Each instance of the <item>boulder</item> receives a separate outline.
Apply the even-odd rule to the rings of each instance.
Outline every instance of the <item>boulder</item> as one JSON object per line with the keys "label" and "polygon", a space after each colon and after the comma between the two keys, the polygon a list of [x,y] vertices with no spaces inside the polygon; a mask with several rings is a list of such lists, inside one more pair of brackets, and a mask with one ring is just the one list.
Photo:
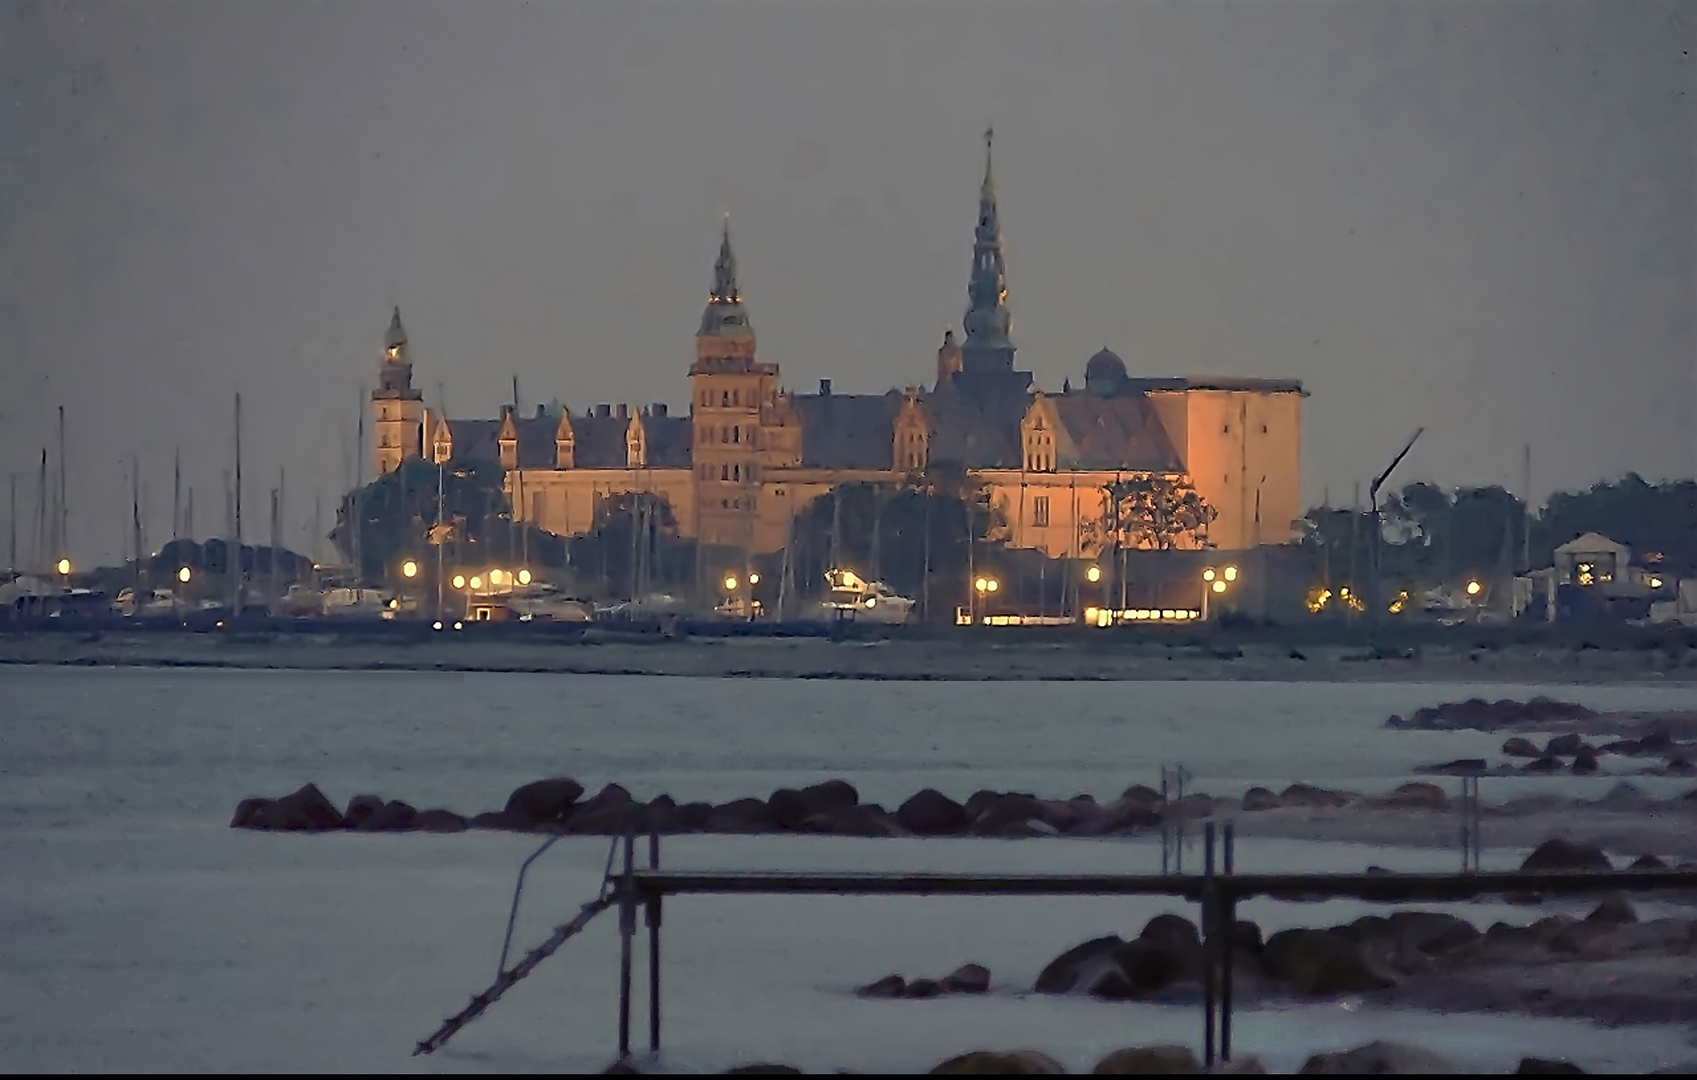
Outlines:
{"label": "boulder", "polygon": [[1643,751],[1652,753],[1667,749],[1673,744],[1672,734],[1665,727],[1657,726],[1639,739],[1639,745]]}
{"label": "boulder", "polygon": [[1038,800],[1030,796],[1017,794],[1007,794],[994,797],[971,821],[970,830],[974,836],[1002,836],[1010,825],[1022,824],[1040,817],[1041,811]]}
{"label": "boulder", "polygon": [[1231,949],[1258,957],[1264,947],[1263,933],[1258,924],[1249,920],[1237,919],[1234,923],[1231,934]]}
{"label": "boulder", "polygon": [[1092,1070],[1092,1074],[1147,1075],[1174,1074],[1198,1074],[1202,1072],[1202,1065],[1188,1046],[1158,1045],[1156,1046],[1127,1048],[1113,1051],[1100,1060]]}
{"label": "boulder", "polygon": [[360,823],[384,805],[384,801],[379,795],[361,794],[351,798],[343,814],[344,828],[357,828]]}
{"label": "boulder", "polygon": [[972,794],[963,805],[969,819],[975,819],[989,806],[998,799],[1002,798],[1004,793],[984,789],[980,789]]}
{"label": "boulder", "polygon": [[678,831],[689,832],[698,832],[706,830],[710,824],[714,808],[711,804],[699,801],[681,804],[674,809],[672,816],[674,828]]}
{"label": "boulder", "polygon": [[800,791],[788,788],[775,790],[766,803],[770,820],[775,827],[782,830],[794,830],[806,819],[818,812],[810,807],[806,798]]}
{"label": "boulder", "polygon": [[1005,1053],[974,1051],[946,1060],[930,1070],[930,1074],[958,1074],[1053,1075],[1064,1074],[1064,1069],[1052,1059],[1040,1052],[1027,1050]]}
{"label": "boulder", "polygon": [[1550,738],[1545,748],[1544,755],[1556,757],[1570,757],[1576,755],[1584,743],[1579,733],[1570,732]]}
{"label": "boulder", "polygon": [[855,989],[855,993],[858,997],[876,999],[892,999],[904,996],[907,985],[903,977],[898,974],[892,974]]}
{"label": "boulder", "polygon": [[[1401,785],[1388,795],[1379,800],[1380,806],[1399,808],[1447,809],[1449,805],[1448,795],[1436,784],[1421,782],[1414,782]],[[1483,767],[1484,763],[1480,760],[1479,765]]]}
{"label": "boulder", "polygon": [[1598,754],[1615,754],[1625,756],[1635,756],[1641,754],[1644,748],[1639,740],[1629,739],[1610,741],[1597,748]]}
{"label": "boulder", "polygon": [[1588,747],[1582,747],[1571,765],[1572,772],[1578,775],[1588,775],[1599,771],[1599,764],[1595,752]]}
{"label": "boulder", "polygon": [[1612,865],[1606,854],[1600,849],[1592,845],[1578,843],[1561,838],[1552,838],[1539,845],[1523,861],[1519,868],[1523,871],[1612,871]]}
{"label": "boulder", "polygon": [[832,835],[877,838],[899,837],[907,835],[896,823],[894,819],[878,804],[861,804],[818,817],[830,822]]}
{"label": "boulder", "polygon": [[857,789],[846,781],[834,778],[802,789],[801,794],[810,813],[819,813],[843,810],[859,805],[860,797]]}
{"label": "boulder", "polygon": [[896,813],[896,821],[906,830],[918,836],[948,835],[964,832],[970,823],[962,806],[936,790],[927,788],[917,793],[901,804]]}
{"label": "boulder", "polygon": [[1184,977],[1191,955],[1167,943],[1139,939],[1127,943],[1110,954],[1110,963],[1097,971],[1093,980],[1087,972],[1084,977],[1089,983],[1083,988],[1092,996],[1102,1000],[1140,1000],[1156,995]]}
{"label": "boulder", "polygon": [[582,785],[573,779],[565,777],[555,777],[531,782],[516,789],[510,794],[504,809],[507,814],[532,824],[540,824],[562,820],[585,791]]}
{"label": "boulder", "polygon": [[708,831],[716,833],[755,833],[769,831],[772,827],[771,815],[767,802],[752,798],[741,798],[713,808],[708,821]]}
{"label": "boulder", "polygon": [[1529,762],[1520,769],[1522,773],[1552,773],[1559,770],[1562,766],[1560,759],[1549,755],[1544,755]]}
{"label": "boulder", "polygon": [[1267,940],[1261,956],[1263,967],[1269,975],[1305,995],[1317,996],[1374,991],[1394,986],[1396,980],[1378,964],[1370,960],[1359,943],[1340,933],[1329,930],[1293,929],[1277,933]]}
{"label": "boulder", "polygon": [[621,1059],[614,1062],[602,1071],[603,1074],[612,1075],[637,1075],[641,1072],[634,1064],[627,1059]]}
{"label": "boulder", "polygon": [[1138,936],[1140,940],[1156,943],[1178,950],[1200,950],[1201,938],[1198,928],[1188,918],[1170,913],[1163,913],[1150,919]]}
{"label": "boulder", "polygon": [[[1442,763],[1420,765],[1415,769],[1416,773],[1431,775],[1471,776],[1484,773],[1489,769],[1486,759],[1459,759]],[[1379,800],[1380,805],[1399,805],[1392,801],[1395,797],[1394,794]],[[1435,785],[1425,785],[1431,788]]]}
{"label": "boulder", "polygon": [[1585,1070],[1570,1062],[1529,1057],[1521,1058],[1515,1074],[1584,1074]]}
{"label": "boulder", "polygon": [[1258,811],[1277,808],[1281,805],[1278,795],[1266,787],[1256,786],[1247,790],[1242,797],[1241,808],[1245,811]]}
{"label": "boulder", "polygon": [[1050,962],[1039,974],[1034,988],[1037,993],[1060,994],[1089,989],[1085,976],[1093,978],[1113,963],[1113,953],[1127,943],[1122,938],[1115,935],[1090,940],[1068,950]]}
{"label": "boulder", "polygon": [[1415,951],[1430,956],[1446,955],[1464,948],[1480,938],[1481,932],[1469,922],[1456,916],[1440,912],[1398,910],[1385,917],[1385,931],[1399,949]]}
{"label": "boulder", "polygon": [[1153,807],[1163,802],[1161,794],[1151,787],[1140,784],[1134,784],[1121,793],[1119,801],[1134,802]]}
{"label": "boulder", "polygon": [[1444,1057],[1423,1048],[1387,1040],[1376,1041],[1352,1049],[1312,1055],[1299,1071],[1304,1074],[1451,1074],[1465,1071]]}
{"label": "boulder", "polygon": [[938,997],[943,994],[943,987],[938,981],[930,979],[915,979],[907,983],[901,997],[908,999],[928,999]]}
{"label": "boulder", "polygon": [[1668,868],[1668,864],[1653,854],[1642,854],[1628,866],[1628,870],[1659,870]]}
{"label": "boulder", "polygon": [[1280,805],[1286,807],[1337,808],[1347,805],[1350,801],[1349,796],[1312,785],[1301,783],[1289,785],[1280,795]]}
{"label": "boulder", "polygon": [[1151,827],[1159,824],[1162,819],[1159,807],[1136,800],[1121,799],[1101,808],[1100,812],[1081,821],[1072,831],[1077,836],[1107,836]]}
{"label": "boulder", "polygon": [[940,981],[944,990],[951,993],[980,994],[986,993],[989,989],[991,977],[990,971],[981,964],[969,963],[962,966]]}
{"label": "boulder", "polygon": [[417,812],[415,808],[401,800],[391,800],[362,820],[357,827],[358,831],[404,831],[413,827]]}
{"label": "boulder", "polygon": [[314,784],[308,783],[288,795],[275,799],[248,799],[239,804],[231,826],[261,830],[316,831],[342,828],[344,822],[343,815]]}
{"label": "boulder", "polygon": [[516,815],[509,815],[504,810],[480,813],[471,818],[468,823],[471,828],[482,829],[522,831],[531,827],[528,820],[518,818]]}
{"label": "boulder", "polygon": [[451,833],[467,831],[468,826],[466,819],[455,812],[445,809],[430,809],[416,813],[410,826],[415,830],[437,833]]}
{"label": "boulder", "polygon": [[1512,757],[1535,758],[1541,756],[1536,746],[1527,738],[1516,736],[1506,740],[1502,746],[1501,751],[1504,755]]}
{"label": "boulder", "polygon": [[1632,905],[1625,897],[1618,894],[1609,894],[1599,904],[1585,919],[1590,923],[1603,923],[1619,925],[1637,923],[1638,919],[1636,912]]}
{"label": "boulder", "polygon": [[1215,806],[1214,799],[1203,793],[1193,793],[1168,802],[1160,816],[1171,818],[1206,818],[1212,816]]}

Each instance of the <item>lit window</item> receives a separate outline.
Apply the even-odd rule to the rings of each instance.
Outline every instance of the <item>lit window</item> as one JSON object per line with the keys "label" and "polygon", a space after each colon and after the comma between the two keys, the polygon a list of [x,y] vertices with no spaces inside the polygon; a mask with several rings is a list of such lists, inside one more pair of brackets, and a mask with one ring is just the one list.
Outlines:
{"label": "lit window", "polygon": [[1048,496],[1036,496],[1033,502],[1033,524],[1037,527],[1047,527],[1050,523],[1050,508]]}

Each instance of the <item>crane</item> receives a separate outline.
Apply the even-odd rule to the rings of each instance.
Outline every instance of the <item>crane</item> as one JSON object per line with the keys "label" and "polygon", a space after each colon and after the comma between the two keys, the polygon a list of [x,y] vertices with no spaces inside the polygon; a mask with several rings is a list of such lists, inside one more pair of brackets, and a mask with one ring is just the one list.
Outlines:
{"label": "crane", "polygon": [[1384,483],[1405,458],[1425,430],[1418,427],[1386,468],[1372,481],[1369,491],[1371,511],[1371,565],[1370,592],[1367,603],[1370,620],[1377,623],[1381,613],[1381,564],[1382,520],[1379,496]]}

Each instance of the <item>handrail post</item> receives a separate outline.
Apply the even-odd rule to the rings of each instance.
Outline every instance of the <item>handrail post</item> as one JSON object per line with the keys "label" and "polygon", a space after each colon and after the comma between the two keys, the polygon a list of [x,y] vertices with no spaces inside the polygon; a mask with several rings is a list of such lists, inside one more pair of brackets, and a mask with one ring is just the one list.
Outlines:
{"label": "handrail post", "polygon": [[[646,918],[649,934],[648,950],[649,968],[649,1021],[650,1051],[658,1053],[661,1043],[661,993],[660,970],[661,896],[655,893],[648,901],[646,907]],[[659,870],[660,837],[658,812],[651,809],[648,861],[649,870]]]}
{"label": "handrail post", "polygon": [[634,818],[627,813],[624,822],[624,846],[623,871],[619,887],[620,907],[619,1057],[622,1061],[630,1056],[631,999],[632,987],[632,953],[635,923],[634,862]]}
{"label": "handrail post", "polygon": [[1202,944],[1204,985],[1204,1031],[1203,1046],[1204,1068],[1212,1070],[1215,1060],[1215,1002],[1219,936],[1217,927],[1218,915],[1218,892],[1215,877],[1215,823],[1211,819],[1205,823],[1204,838],[1204,877],[1201,898]]}
{"label": "handrail post", "polygon": [[1236,897],[1230,880],[1234,872],[1234,823],[1228,819],[1223,826],[1223,856],[1222,909],[1221,918],[1224,934],[1223,961],[1221,971],[1220,1013],[1219,1026],[1219,1055],[1222,1062],[1231,1061],[1231,1039],[1235,929],[1236,925],[1235,912]]}

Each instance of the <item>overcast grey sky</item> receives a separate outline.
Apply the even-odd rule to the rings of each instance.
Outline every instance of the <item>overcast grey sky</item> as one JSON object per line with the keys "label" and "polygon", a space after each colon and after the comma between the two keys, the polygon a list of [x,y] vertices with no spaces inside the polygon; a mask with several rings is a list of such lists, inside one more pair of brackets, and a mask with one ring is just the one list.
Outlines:
{"label": "overcast grey sky", "polygon": [[869,391],[930,380],[936,343],[963,311],[984,126],[994,121],[1016,344],[1041,384],[1054,389],[1106,343],[1137,373],[1300,377],[1310,387],[1304,448],[1307,501],[1346,500],[1419,424],[1428,428],[1402,478],[1518,486],[1522,443],[1531,442],[1538,493],[1635,470],[1653,478],[1695,473],[1693,13],[1680,2],[879,2],[872,0],[524,3],[435,0],[231,2],[6,3],[0,14],[0,466],[19,475],[27,525],[37,456],[62,402],[70,415],[73,543],[82,559],[119,552],[128,522],[127,458],[140,454],[155,544],[169,524],[172,451],[181,446],[201,528],[222,522],[219,476],[231,456],[231,395],[244,393],[250,534],[279,466],[287,466],[300,544],[316,491],[329,511],[344,480],[360,392],[372,384],[390,304],[402,304],[420,384],[458,415],[494,415],[516,373],[526,401],[684,403],[693,329],[709,283],[720,212],[728,212],[760,347],[793,387]]}

